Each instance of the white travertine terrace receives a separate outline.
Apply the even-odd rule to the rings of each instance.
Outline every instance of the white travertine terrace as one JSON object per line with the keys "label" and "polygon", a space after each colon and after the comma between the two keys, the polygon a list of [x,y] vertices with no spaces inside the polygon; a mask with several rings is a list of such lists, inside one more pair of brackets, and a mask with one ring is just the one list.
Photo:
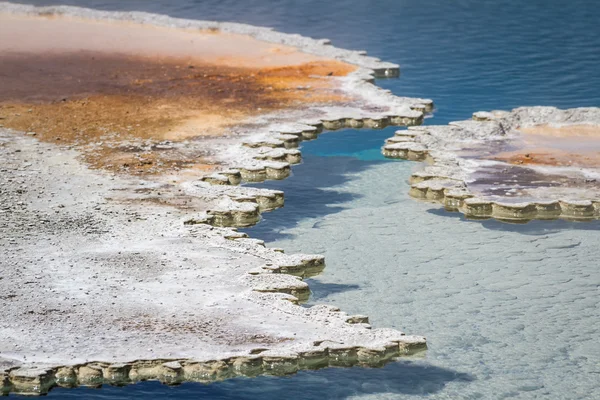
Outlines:
{"label": "white travertine terrace", "polygon": [[309,288],[301,279],[318,273],[325,267],[322,255],[286,255],[236,231],[235,227],[256,224],[262,212],[282,206],[284,193],[237,186],[240,182],[286,178],[292,165],[301,161],[298,141],[315,138],[322,130],[419,124],[433,103],[426,99],[401,98],[373,85],[373,77],[398,76],[398,66],[366,56],[364,52],[337,49],[327,42],[241,24],[185,20],[144,13],[106,12],[65,6],[40,8],[0,2],[0,12],[23,15],[57,15],[105,21],[121,20],[156,26],[186,29],[211,29],[250,36],[265,42],[284,44],[321,57],[339,60],[361,68],[347,76],[338,78],[340,90],[357,100],[343,106],[319,105],[258,116],[231,130],[231,135],[198,141],[180,141],[166,146],[188,150],[195,146],[203,147],[220,169],[203,176],[184,170],[143,179],[88,169],[78,158],[78,149],[36,140],[34,136],[0,127],[1,245],[0,293],[2,320],[0,327],[0,393],[44,394],[54,386],[121,384],[154,378],[171,384],[185,380],[207,382],[243,375],[288,374],[304,368],[379,364],[425,348],[425,338],[389,329],[371,329],[365,316],[350,316],[331,306],[298,307],[309,295]]}
{"label": "white travertine terrace", "polygon": [[510,111],[477,112],[473,116],[473,120],[454,122],[446,126],[423,126],[397,132],[383,147],[382,152],[387,157],[426,162],[426,167],[412,175],[410,194],[417,198],[442,203],[446,209],[463,212],[468,218],[493,218],[515,222],[524,222],[534,219],[553,219],[560,218],[585,221],[600,218],[600,108],[579,108],[563,110],[552,107],[524,107]]}

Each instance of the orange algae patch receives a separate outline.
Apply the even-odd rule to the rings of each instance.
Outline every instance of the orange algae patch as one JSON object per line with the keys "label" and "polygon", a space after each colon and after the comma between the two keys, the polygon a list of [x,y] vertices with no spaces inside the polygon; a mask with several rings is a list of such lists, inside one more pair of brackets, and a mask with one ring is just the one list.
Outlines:
{"label": "orange algae patch", "polygon": [[516,165],[535,165],[558,166],[598,167],[600,164],[600,155],[588,155],[566,152],[554,149],[550,149],[536,148],[531,151],[525,152],[507,152],[496,155],[493,160],[504,161]]}
{"label": "orange algae patch", "polygon": [[[250,118],[263,113],[318,104],[337,104],[350,102],[330,76],[344,76],[356,69],[352,65],[304,54],[294,48],[260,42],[249,37],[209,31],[190,31],[143,26],[134,24],[89,21],[67,18],[14,17],[0,14],[0,125],[34,134],[41,140],[76,146],[82,151],[84,158],[92,167],[139,174],[158,173],[173,169],[192,168],[203,171],[211,169],[204,158],[206,154],[200,146],[187,151],[172,143],[224,135]],[[28,34],[20,42],[17,36],[25,30]]]}
{"label": "orange algae patch", "polygon": [[538,125],[532,127],[520,128],[519,130],[522,134],[517,150],[495,154],[493,159],[517,165],[537,165],[567,167],[571,166],[596,168],[600,166],[600,127],[592,125],[572,125],[560,126]]}

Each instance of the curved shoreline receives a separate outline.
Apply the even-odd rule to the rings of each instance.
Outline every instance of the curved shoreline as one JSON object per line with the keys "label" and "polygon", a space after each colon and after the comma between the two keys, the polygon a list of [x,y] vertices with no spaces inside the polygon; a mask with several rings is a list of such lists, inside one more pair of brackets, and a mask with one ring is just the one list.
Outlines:
{"label": "curved shoreline", "polygon": [[[3,150],[9,166],[6,179],[14,190],[8,192],[12,220],[5,227],[32,213],[34,230],[38,219],[52,221],[56,215],[68,214],[66,221],[88,218],[99,219],[91,240],[85,224],[51,226],[51,234],[61,242],[44,244],[34,231],[35,248],[28,247],[31,238],[16,232],[9,259],[20,259],[17,250],[26,249],[32,257],[58,254],[44,265],[28,263],[26,275],[35,275],[38,280],[11,295],[3,313],[37,330],[18,334],[11,328],[4,328],[6,349],[0,352],[0,393],[44,394],[54,386],[121,384],[153,379],[168,383],[191,381],[209,382],[235,376],[286,375],[301,369],[357,365],[380,366],[394,358],[423,350],[426,346],[425,338],[389,329],[371,329],[366,316],[350,316],[331,306],[298,307],[298,303],[310,295],[308,285],[300,279],[319,273],[324,267],[323,256],[284,255],[279,249],[266,249],[262,241],[248,238],[231,227],[252,225],[260,220],[260,213],[283,205],[283,192],[237,186],[240,182],[287,178],[291,164],[300,162],[297,142],[316,138],[321,131],[345,128],[381,128],[388,125],[412,125],[421,123],[425,112],[432,110],[431,100],[401,98],[373,85],[373,77],[398,76],[398,66],[366,56],[364,52],[336,49],[326,40],[316,40],[246,25],[185,20],[144,13],[103,12],[63,6],[42,8],[0,3],[0,11],[33,15],[57,14],[103,20],[124,20],[147,24],[188,29],[213,29],[253,36],[259,40],[294,46],[304,52],[343,61],[360,67],[357,71],[338,79],[341,90],[363,100],[344,107],[318,107],[259,116],[235,132],[237,137],[202,142],[212,150],[212,161],[220,164],[222,169],[196,180],[183,174],[139,181],[91,171],[76,161],[77,151],[37,141],[32,137],[0,129]],[[185,297],[213,284],[223,285],[232,291],[231,300],[224,301],[219,294],[212,303],[215,321],[233,323],[225,317],[234,301],[242,304],[236,315],[246,317],[255,312],[269,312],[265,321],[277,328],[276,321],[286,319],[295,338],[290,338],[272,328],[257,330],[256,320],[245,326],[229,325],[201,339],[194,330],[203,331],[207,326],[192,327],[202,316],[192,314],[203,306],[183,303]],[[67,295],[66,303],[86,306],[76,317],[77,332],[66,332],[60,342],[64,352],[57,355],[55,335],[63,330],[51,313],[70,314],[61,302],[53,308],[31,291],[48,291],[48,286]],[[127,339],[151,337],[157,323],[175,330],[160,333],[177,346],[155,342],[157,349],[131,348]],[[117,271],[107,271],[129,246],[142,249],[125,259],[129,269],[143,271],[150,266],[151,277],[144,271],[134,280]],[[162,306],[148,317],[138,313],[143,307],[142,301],[162,300],[177,306],[178,316]],[[105,317],[113,317],[112,312],[124,314],[113,322],[122,324],[121,333],[113,333],[109,343],[101,336]],[[74,287],[64,287],[64,279],[77,281],[87,291],[106,288],[112,295],[96,295],[89,301]],[[234,346],[213,342],[210,336],[223,333],[234,335]],[[9,271],[0,284],[22,284],[23,275]],[[84,270],[69,271],[66,265],[74,260],[92,271],[88,279]],[[64,349],[71,337],[86,337],[90,343],[73,343],[73,349]],[[28,186],[20,189],[12,184],[14,176],[25,176]],[[27,292],[33,297],[15,308],[5,309]],[[175,203],[199,202],[193,210],[172,208]],[[89,193],[67,193],[78,187],[89,187],[92,181],[97,187]],[[253,328],[265,343],[244,339]],[[47,190],[52,196],[42,196],[51,206],[32,197]],[[238,257],[242,265],[218,261]],[[54,156],[42,158],[34,154],[59,151]],[[26,160],[37,161],[36,170],[30,171]],[[102,275],[107,284],[89,285]],[[158,248],[162,254],[160,263],[153,267]],[[109,298],[117,298],[126,308],[118,308]],[[147,205],[161,201],[167,204],[169,212],[160,206]],[[103,355],[89,358],[81,349]],[[43,351],[26,349],[34,343]],[[64,182],[54,179],[57,174],[67,178]],[[212,272],[205,277],[198,273],[208,269]],[[149,317],[162,317],[166,322],[158,322]],[[84,328],[82,322],[98,322]],[[32,308],[23,315],[12,313]],[[183,279],[177,275],[184,265]],[[100,252],[100,260],[90,255]],[[143,255],[141,262],[131,259]]]}

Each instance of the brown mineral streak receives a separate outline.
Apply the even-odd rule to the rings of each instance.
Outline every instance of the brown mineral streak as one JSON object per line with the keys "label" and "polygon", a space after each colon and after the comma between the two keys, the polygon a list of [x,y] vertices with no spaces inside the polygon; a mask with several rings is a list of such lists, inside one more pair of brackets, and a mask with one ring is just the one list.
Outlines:
{"label": "brown mineral streak", "polygon": [[21,131],[34,132],[40,140],[79,146],[86,161],[94,167],[139,174],[163,172],[174,167],[210,170],[211,166],[202,161],[203,154],[184,154],[179,151],[123,150],[124,144],[150,145],[166,141],[199,140],[203,137],[223,135],[249,118],[267,112],[319,103],[341,103],[351,101],[338,91],[335,81],[325,77],[346,75],[356,69],[351,65],[306,54],[290,47],[265,43],[246,36],[210,31],[196,31],[153,27],[127,22],[101,22],[62,17],[18,17],[0,14],[0,124]]}

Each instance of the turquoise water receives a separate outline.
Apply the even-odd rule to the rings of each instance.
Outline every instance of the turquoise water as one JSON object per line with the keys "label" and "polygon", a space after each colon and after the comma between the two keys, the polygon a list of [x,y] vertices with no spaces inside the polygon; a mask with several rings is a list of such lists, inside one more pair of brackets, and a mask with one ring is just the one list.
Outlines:
{"label": "turquoise water", "polygon": [[[374,327],[392,327],[428,336],[430,348],[423,359],[395,362],[381,369],[331,369],[302,373],[286,378],[237,379],[209,385],[185,384],[173,388],[150,382],[121,388],[52,390],[50,398],[163,398],[272,399],[287,398],[478,399],[499,398],[600,399],[600,327],[599,294],[600,223],[536,222],[525,225],[509,225],[492,221],[474,222],[409,198],[406,181],[417,164],[384,160],[378,152],[385,138],[393,135],[393,127],[378,131],[338,131],[303,144],[304,163],[294,168],[293,176],[282,182],[269,182],[261,186],[286,190],[286,207],[268,214],[249,233],[289,252],[323,253],[327,260],[326,272],[310,281],[314,302],[335,304],[348,312],[368,314]],[[469,118],[473,111],[510,108],[523,105],[549,105],[564,107],[600,106],[600,9],[595,1],[403,1],[241,1],[106,1],[84,0],[65,3],[111,10],[142,10],[189,18],[229,20],[269,26],[314,37],[327,37],[340,47],[368,50],[373,55],[402,65],[401,79],[379,80],[378,84],[400,95],[433,98],[437,107],[428,125]]]}

